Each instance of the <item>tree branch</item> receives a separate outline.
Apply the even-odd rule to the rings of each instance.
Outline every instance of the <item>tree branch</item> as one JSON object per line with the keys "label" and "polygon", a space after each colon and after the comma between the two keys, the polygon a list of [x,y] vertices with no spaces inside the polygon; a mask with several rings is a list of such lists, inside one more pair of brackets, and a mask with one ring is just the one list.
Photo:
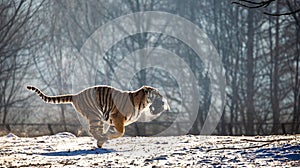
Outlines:
{"label": "tree branch", "polygon": [[[243,7],[251,9],[260,8],[264,8],[268,7],[271,3],[275,2],[277,0],[267,0],[259,2],[256,2],[248,0],[240,0],[236,1],[233,1],[232,4],[236,4]],[[300,8],[299,8],[295,10],[290,9],[290,11],[289,12],[281,13],[275,13],[263,12],[263,14],[271,16],[277,16],[292,15],[296,13],[300,12]]]}
{"label": "tree branch", "polygon": [[300,12],[300,8],[298,9],[290,12],[280,13],[273,13],[263,12],[264,14],[272,16],[280,16],[289,15],[296,14],[294,13]]}
{"label": "tree branch", "polygon": [[238,0],[240,1],[236,1],[232,2],[232,4],[236,4],[247,8],[259,8],[263,7],[265,8],[271,4],[271,3],[275,1],[276,0],[269,0],[258,2],[256,2],[248,0]]}

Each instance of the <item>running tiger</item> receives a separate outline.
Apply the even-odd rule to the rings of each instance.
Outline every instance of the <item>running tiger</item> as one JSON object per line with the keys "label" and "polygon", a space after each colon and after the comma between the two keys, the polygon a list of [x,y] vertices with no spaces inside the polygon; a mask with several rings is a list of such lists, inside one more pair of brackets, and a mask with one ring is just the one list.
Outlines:
{"label": "running tiger", "polygon": [[[89,130],[92,135],[97,141],[97,145],[100,149],[106,141],[111,139],[123,136],[125,131],[125,126],[126,126],[138,120],[141,115],[144,115],[152,117],[157,117],[164,111],[170,108],[165,98],[161,95],[157,89],[149,86],[144,86],[135,91],[122,91],[109,86],[96,86],[88,88],[76,94],[72,94],[53,96],[48,96],[38,89],[32,86],[27,86],[27,89],[36,92],[45,102],[55,104],[72,104],[76,111],[84,116],[89,122]],[[105,128],[109,128],[106,131]]]}

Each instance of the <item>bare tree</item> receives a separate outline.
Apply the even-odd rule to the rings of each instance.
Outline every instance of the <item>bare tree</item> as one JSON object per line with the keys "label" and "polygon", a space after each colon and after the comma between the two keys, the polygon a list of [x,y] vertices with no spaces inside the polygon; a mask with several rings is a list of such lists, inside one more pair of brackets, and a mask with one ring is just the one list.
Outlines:
{"label": "bare tree", "polygon": [[[268,7],[269,6],[273,6],[271,5],[276,3],[275,2],[279,3],[279,0],[263,0],[259,1],[243,0],[237,0],[239,1],[234,1],[231,3],[235,4],[248,8],[252,9],[257,8],[264,8],[264,9]],[[264,11],[263,13],[267,15],[274,16],[292,15],[293,15],[300,12],[300,8],[299,5],[296,0],[294,2],[296,6],[292,7],[291,4],[290,0],[286,0],[286,2],[285,7],[286,5],[289,11],[285,12],[281,12],[278,10],[274,13]]]}
{"label": "bare tree", "polygon": [[29,57],[31,56],[30,50],[41,43],[42,36],[37,37],[36,34],[37,31],[41,22],[37,21],[34,21],[34,17],[40,10],[42,6],[43,2],[42,0],[40,3],[35,3],[32,1],[4,1],[0,6],[0,18],[1,22],[0,27],[0,89],[1,96],[0,101],[0,107],[1,119],[3,124],[7,123],[8,114],[12,109],[14,107],[27,107],[23,104],[27,97],[22,96],[23,86],[23,82],[26,78],[28,74],[28,70],[31,64]]}
{"label": "bare tree", "polygon": [[[1,122],[5,123],[20,120],[19,116],[11,111],[20,106],[27,108],[32,99],[26,100],[26,94],[22,94],[24,83],[30,80],[41,85],[41,89],[52,95],[74,92],[92,85],[101,84],[111,85],[113,80],[115,85],[122,89],[135,89],[144,84],[154,85],[163,87],[172,107],[172,112],[157,121],[173,122],[178,114],[182,114],[182,122],[186,122],[191,119],[192,112],[188,110],[191,102],[182,103],[184,99],[178,89],[176,81],[166,72],[153,68],[142,69],[151,58],[152,51],[141,53],[135,52],[150,47],[157,47],[166,49],[176,54],[189,65],[199,84],[198,89],[200,93],[200,105],[196,120],[190,133],[198,134],[205,119],[210,106],[209,75],[205,74],[203,64],[191,48],[176,38],[161,33],[143,32],[150,25],[140,23],[138,19],[132,21],[130,26],[135,27],[144,33],[129,35],[125,26],[115,27],[107,32],[100,32],[97,37],[92,35],[99,27],[112,20],[128,13],[148,11],[166,11],[186,18],[205,31],[215,46],[219,53],[226,70],[225,74],[227,81],[227,100],[221,123],[215,133],[224,134],[259,134],[280,133],[280,122],[292,123],[291,129],[293,133],[299,131],[300,114],[299,109],[300,90],[299,61],[300,47],[299,0],[269,0],[253,1],[247,0],[225,1],[219,2],[215,0],[191,1],[186,2],[180,1],[171,2],[154,0],[150,1],[116,1],[112,2],[102,1],[45,1],[38,2],[21,0],[16,2],[6,1],[0,5],[0,105]],[[64,123],[75,121],[74,116],[69,115],[67,106],[54,106],[53,109],[58,113],[50,113],[43,109],[33,109],[37,107],[43,107],[37,100],[30,110],[41,110],[43,120],[51,115]],[[118,75],[116,69],[127,72],[129,67],[136,73],[128,85],[123,79],[113,79]],[[117,37],[116,31],[127,33],[127,37],[117,42],[107,51],[102,50],[108,39],[114,41]],[[143,124],[136,124],[132,130],[141,135],[147,130]],[[118,66],[121,61],[125,60],[131,53],[142,54],[125,63],[129,66]],[[84,50],[86,42],[91,42],[91,47]],[[181,87],[195,87],[187,84]],[[155,131],[155,126],[151,126],[151,131]],[[82,80],[87,85],[80,85]],[[175,67],[179,69],[183,66],[179,65]],[[79,69],[73,69],[79,64]],[[266,14],[259,14],[259,10]],[[178,126],[178,132],[182,127]]]}

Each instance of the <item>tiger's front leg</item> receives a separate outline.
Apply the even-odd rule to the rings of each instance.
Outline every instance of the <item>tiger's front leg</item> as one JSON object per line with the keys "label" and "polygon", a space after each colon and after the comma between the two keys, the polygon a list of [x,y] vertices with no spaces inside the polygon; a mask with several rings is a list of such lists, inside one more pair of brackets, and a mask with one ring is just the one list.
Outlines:
{"label": "tiger's front leg", "polygon": [[115,112],[117,113],[112,114],[110,119],[112,124],[115,127],[110,127],[107,133],[108,140],[109,139],[111,139],[118,138],[124,135],[125,131],[125,117],[119,112]]}

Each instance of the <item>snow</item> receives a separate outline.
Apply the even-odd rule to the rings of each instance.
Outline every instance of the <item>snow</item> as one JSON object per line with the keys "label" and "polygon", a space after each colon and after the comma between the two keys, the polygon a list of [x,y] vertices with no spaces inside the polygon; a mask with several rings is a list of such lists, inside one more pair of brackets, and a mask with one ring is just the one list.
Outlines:
{"label": "snow", "polygon": [[124,137],[112,140],[105,144],[102,149],[96,148],[96,140],[91,137],[77,137],[70,133],[61,133],[50,136],[44,136],[32,138],[22,138],[10,133],[6,136],[0,137],[0,165],[4,167],[104,167],[200,167],[300,167],[300,136],[257,136],[253,137],[239,136],[194,136],[190,135],[162,137]]}

